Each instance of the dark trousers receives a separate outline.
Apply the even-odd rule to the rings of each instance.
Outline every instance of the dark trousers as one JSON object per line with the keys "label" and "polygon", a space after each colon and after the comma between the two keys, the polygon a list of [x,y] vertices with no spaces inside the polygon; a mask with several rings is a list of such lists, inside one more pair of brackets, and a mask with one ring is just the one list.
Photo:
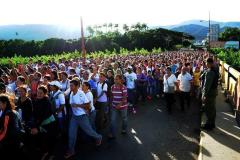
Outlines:
{"label": "dark trousers", "polygon": [[99,133],[100,132],[105,128],[105,126],[109,120],[108,115],[108,102],[97,102],[96,105],[96,129]]}
{"label": "dark trousers", "polygon": [[210,125],[215,125],[216,113],[216,97],[206,97],[206,101],[204,105],[204,109],[206,114],[207,120],[207,122],[206,123]]}
{"label": "dark trousers", "polygon": [[127,89],[128,97],[127,98],[129,103],[131,103],[133,105],[137,104],[136,103],[136,90],[134,89]]}
{"label": "dark trousers", "polygon": [[170,113],[172,112],[172,105],[174,102],[174,93],[163,93],[165,94],[166,104],[167,111]]}
{"label": "dark trousers", "polygon": [[184,111],[184,106],[186,100],[187,103],[187,107],[190,108],[190,92],[183,92],[181,91],[179,95],[180,101],[181,110]]}
{"label": "dark trousers", "polygon": [[155,93],[157,95],[163,95],[163,81],[161,80],[156,80],[156,84]]}
{"label": "dark trousers", "polygon": [[142,101],[145,101],[145,99],[147,95],[147,86],[143,85],[139,85],[138,87],[137,85],[137,90],[136,97],[138,102],[139,97],[141,96]]}
{"label": "dark trousers", "polygon": [[56,143],[56,137],[58,129],[57,122],[53,122],[51,123],[46,126],[45,125],[46,132],[40,133],[40,139],[39,139],[41,144],[41,148],[44,153],[48,152],[51,156],[54,152],[54,151]]}

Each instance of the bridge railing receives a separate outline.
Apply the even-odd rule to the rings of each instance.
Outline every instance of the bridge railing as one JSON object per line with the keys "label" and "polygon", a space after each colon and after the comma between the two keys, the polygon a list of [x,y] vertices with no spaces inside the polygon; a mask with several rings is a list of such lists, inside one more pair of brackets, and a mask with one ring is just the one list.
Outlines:
{"label": "bridge railing", "polygon": [[227,97],[229,101],[232,105],[235,113],[236,115],[236,117],[239,121],[240,123],[240,72],[233,68],[229,65],[225,63],[222,61],[220,61],[220,66],[219,70],[221,75],[221,79],[222,83],[227,95]]}

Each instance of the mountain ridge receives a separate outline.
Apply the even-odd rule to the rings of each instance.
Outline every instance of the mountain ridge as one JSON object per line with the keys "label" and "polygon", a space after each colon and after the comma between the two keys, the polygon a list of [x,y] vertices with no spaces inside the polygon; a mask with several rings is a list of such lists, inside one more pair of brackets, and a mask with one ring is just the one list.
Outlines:
{"label": "mountain ridge", "polygon": [[[81,37],[80,25],[78,28],[74,28],[48,24],[27,24],[25,25],[4,25],[0,26],[0,40],[21,39],[29,41],[32,40],[43,40],[51,38],[73,39],[77,39]],[[208,31],[209,21],[196,19],[194,20],[185,21],[183,22],[178,24],[166,26],[149,26],[149,28],[162,28],[180,32],[183,32],[191,35],[195,37],[196,40],[203,40],[207,35]],[[221,22],[212,20],[211,19],[210,24],[219,24],[220,26],[221,31],[222,31],[227,27],[240,27],[240,22]],[[84,35],[87,35],[87,31],[86,34]]]}

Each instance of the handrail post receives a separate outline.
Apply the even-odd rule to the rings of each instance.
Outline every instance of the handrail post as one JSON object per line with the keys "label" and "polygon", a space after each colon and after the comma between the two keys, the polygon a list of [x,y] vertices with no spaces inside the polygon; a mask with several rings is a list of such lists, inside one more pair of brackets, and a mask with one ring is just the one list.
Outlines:
{"label": "handrail post", "polygon": [[229,91],[229,88],[230,84],[229,86],[230,78],[230,74],[229,69],[230,71],[230,66],[228,66],[227,73],[228,73],[227,84],[227,91]]}

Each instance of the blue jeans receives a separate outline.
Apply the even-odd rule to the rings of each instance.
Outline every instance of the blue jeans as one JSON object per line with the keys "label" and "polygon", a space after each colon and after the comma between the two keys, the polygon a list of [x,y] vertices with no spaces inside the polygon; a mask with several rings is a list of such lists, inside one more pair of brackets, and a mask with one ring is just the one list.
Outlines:
{"label": "blue jeans", "polygon": [[120,110],[113,108],[111,110],[111,115],[110,130],[110,134],[111,132],[112,136],[116,136],[116,132],[117,120],[117,114],[121,114],[122,122],[122,130],[126,130],[127,128],[127,108],[125,109]]}
{"label": "blue jeans", "polygon": [[102,138],[102,136],[94,131],[94,130],[91,125],[89,119],[88,115],[84,114],[85,115],[78,116],[72,115],[70,122],[69,131],[69,140],[68,145],[70,153],[71,152],[75,152],[75,145],[77,137],[77,132],[79,126],[85,133],[91,137],[92,137],[97,140],[103,139]]}
{"label": "blue jeans", "polygon": [[154,90],[154,86],[152,85],[148,85],[147,90],[148,97],[149,96],[153,96]]}
{"label": "blue jeans", "polygon": [[137,104],[136,103],[136,90],[134,89],[127,89],[128,98],[128,102],[132,104],[133,105]]}
{"label": "blue jeans", "polygon": [[93,129],[96,130],[96,125],[95,124],[96,120],[95,122],[96,118],[96,111],[95,110],[91,112],[90,111],[89,118],[90,122]]}

